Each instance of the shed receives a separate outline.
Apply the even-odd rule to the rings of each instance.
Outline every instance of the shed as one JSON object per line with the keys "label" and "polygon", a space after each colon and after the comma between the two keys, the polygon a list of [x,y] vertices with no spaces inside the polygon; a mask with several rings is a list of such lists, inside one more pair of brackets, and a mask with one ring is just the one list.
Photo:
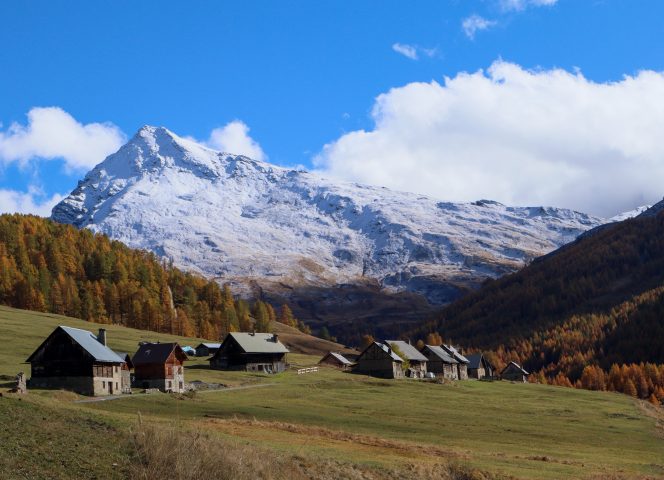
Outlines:
{"label": "shed", "polygon": [[494,373],[493,371],[493,367],[490,363],[484,356],[481,352],[474,354],[468,355],[465,357],[469,360],[469,364],[467,365],[469,378],[481,379],[487,377],[493,377]]}
{"label": "shed", "polygon": [[428,370],[449,380],[458,380],[458,361],[440,346],[434,345],[425,345],[421,353],[428,359]]}
{"label": "shed", "polygon": [[508,380],[526,383],[528,380],[529,373],[518,364],[515,362],[511,361],[503,370],[501,373],[501,378],[504,380]]}
{"label": "shed", "polygon": [[30,387],[62,389],[69,390],[86,395],[116,395],[121,393],[121,367],[125,362],[106,345],[106,330],[100,328],[97,336],[86,330],[59,325],[41,344],[26,361],[31,364],[31,372]]}
{"label": "shed", "polygon": [[199,357],[214,355],[219,349],[222,343],[201,343],[195,348],[196,356]]}
{"label": "shed", "polygon": [[231,332],[226,337],[217,352],[209,359],[211,368],[223,370],[241,370],[271,373],[278,373],[286,370],[286,354],[290,352],[279,340],[277,334],[265,333],[257,333]]}
{"label": "shed", "polygon": [[327,365],[342,369],[343,370],[348,370],[355,364],[342,354],[338,352],[333,352],[331,351],[323,357],[318,363],[321,365]]}
{"label": "shed", "polygon": [[183,364],[188,358],[178,343],[142,343],[132,359],[135,371],[135,386],[142,388],[156,388],[165,392],[184,392],[185,388]]}
{"label": "shed", "polygon": [[406,373],[406,375],[412,378],[424,378],[427,371],[427,364],[428,360],[426,356],[425,356],[409,343],[401,340],[387,340],[386,343],[390,345],[393,349],[396,348],[405,356],[405,358],[409,363],[409,367]]}
{"label": "shed", "polygon": [[394,352],[389,344],[380,343],[374,341],[366,347],[359,356],[353,371],[357,373],[360,373],[382,378],[403,378],[404,374],[402,366],[403,360]]}

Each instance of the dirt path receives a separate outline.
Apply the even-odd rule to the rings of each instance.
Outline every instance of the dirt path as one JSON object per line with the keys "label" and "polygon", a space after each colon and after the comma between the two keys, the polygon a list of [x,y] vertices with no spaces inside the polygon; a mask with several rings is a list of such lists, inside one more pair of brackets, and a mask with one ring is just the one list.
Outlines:
{"label": "dirt path", "polygon": [[[96,397],[74,401],[74,403],[82,404],[118,400],[118,399],[129,398],[140,396],[157,395],[154,393],[135,393],[137,394],[125,395],[117,395],[102,397]],[[278,384],[272,383],[268,383],[266,384],[245,385],[232,387],[227,387],[219,389],[204,390],[196,391],[197,394],[212,393],[216,393],[234,391],[255,388],[270,387]]]}

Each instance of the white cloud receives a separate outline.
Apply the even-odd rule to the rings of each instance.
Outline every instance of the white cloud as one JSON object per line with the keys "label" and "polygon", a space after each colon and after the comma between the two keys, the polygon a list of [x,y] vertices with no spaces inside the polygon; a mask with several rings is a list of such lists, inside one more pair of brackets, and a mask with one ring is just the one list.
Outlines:
{"label": "white cloud", "polygon": [[410,45],[397,43],[392,44],[392,49],[396,52],[404,56],[413,60],[417,60],[418,56],[417,51],[415,47]]}
{"label": "white cloud", "polygon": [[326,146],[314,160],[318,169],[328,176],[426,194],[443,199],[468,201],[487,197],[513,205],[549,205],[562,206],[607,216],[658,200],[664,193],[664,145],[661,128],[664,119],[664,74],[647,70],[613,83],[594,83],[578,72],[571,73],[560,69],[529,71],[515,64],[497,61],[486,72],[460,73],[442,83],[413,83],[393,89],[377,98],[371,114],[376,126],[371,131],[359,130],[348,133]]}
{"label": "white cloud", "polygon": [[125,137],[117,127],[108,123],[92,123],[83,125],[62,109],[55,107],[33,108],[28,112],[28,125],[11,124],[7,130],[0,133],[0,162],[17,162],[24,163],[34,158],[49,159],[64,158],[66,167],[73,170],[87,170],[94,166],[116,150],[124,143]]}
{"label": "white cloud", "polygon": [[559,0],[499,0],[499,4],[501,8],[505,11],[521,11],[531,6],[535,7],[548,6],[552,6],[556,4]]}
{"label": "white cloud", "polygon": [[474,40],[475,34],[479,31],[486,30],[495,25],[497,22],[486,19],[476,14],[474,14],[462,20],[462,29],[467,37]]}
{"label": "white cloud", "polygon": [[223,127],[217,128],[212,131],[209,139],[206,143],[208,146],[217,150],[238,155],[243,155],[253,159],[263,161],[268,158],[258,143],[249,136],[249,127],[243,122],[239,120],[233,120]]}
{"label": "white cloud", "polygon": [[13,190],[0,189],[0,213],[21,213],[38,215],[44,217],[50,216],[53,207],[65,197],[57,193],[50,197],[45,196],[41,190],[35,187],[30,187],[27,192],[21,192]]}
{"label": "white cloud", "polygon": [[416,45],[412,45],[397,43],[392,44],[392,49],[396,52],[410,59],[414,60],[418,60],[421,54],[427,57],[434,57],[438,52],[438,48],[429,48],[421,47]]}

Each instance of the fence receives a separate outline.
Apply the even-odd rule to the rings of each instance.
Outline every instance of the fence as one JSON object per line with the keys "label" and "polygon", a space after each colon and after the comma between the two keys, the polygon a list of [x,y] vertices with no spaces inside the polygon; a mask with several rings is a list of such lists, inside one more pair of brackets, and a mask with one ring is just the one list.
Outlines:
{"label": "fence", "polygon": [[301,368],[297,370],[297,374],[299,375],[309,373],[319,372],[319,367],[308,367],[306,368]]}

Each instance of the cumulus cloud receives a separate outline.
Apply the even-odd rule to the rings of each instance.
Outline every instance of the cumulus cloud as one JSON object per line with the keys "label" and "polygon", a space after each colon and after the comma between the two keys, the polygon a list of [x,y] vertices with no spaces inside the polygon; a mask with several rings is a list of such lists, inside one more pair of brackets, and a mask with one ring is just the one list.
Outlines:
{"label": "cumulus cloud", "polygon": [[496,25],[496,22],[484,18],[476,14],[474,14],[462,20],[462,29],[467,37],[471,39],[474,39],[477,32],[480,31],[486,30],[495,25]]}
{"label": "cumulus cloud", "polygon": [[58,107],[48,107],[44,108],[33,108],[29,111],[27,124],[12,123],[6,131],[0,133],[0,161],[5,163],[14,162],[24,163],[35,158],[50,160],[60,158],[64,160],[66,167],[72,170],[87,170],[94,166],[119,148],[124,142],[126,136],[115,126],[108,123],[97,123],[81,124],[68,113]]}
{"label": "cumulus cloud", "polygon": [[379,95],[371,113],[375,126],[371,131],[359,130],[348,133],[326,146],[314,160],[317,169],[328,176],[426,194],[442,199],[466,201],[488,198],[514,205],[556,205],[607,216],[658,200],[664,195],[664,149],[661,127],[664,123],[664,83],[664,73],[646,71],[609,83],[594,83],[579,73],[557,69],[531,71],[512,63],[497,61],[486,71],[459,74],[440,83],[412,83]]}
{"label": "cumulus cloud", "polygon": [[48,198],[39,188],[34,187],[30,187],[27,192],[22,192],[14,190],[0,189],[0,213],[21,213],[38,215],[44,217],[50,216],[53,207],[65,197],[57,193]]}
{"label": "cumulus cloud", "polygon": [[499,4],[501,8],[505,11],[520,11],[524,10],[528,7],[533,6],[533,7],[550,6],[556,4],[559,0],[499,0]]}
{"label": "cumulus cloud", "polygon": [[263,161],[267,159],[266,155],[259,144],[255,140],[249,136],[249,127],[243,122],[239,120],[233,120],[223,127],[217,128],[212,131],[206,144],[210,147],[220,151],[249,157],[253,159]]}

